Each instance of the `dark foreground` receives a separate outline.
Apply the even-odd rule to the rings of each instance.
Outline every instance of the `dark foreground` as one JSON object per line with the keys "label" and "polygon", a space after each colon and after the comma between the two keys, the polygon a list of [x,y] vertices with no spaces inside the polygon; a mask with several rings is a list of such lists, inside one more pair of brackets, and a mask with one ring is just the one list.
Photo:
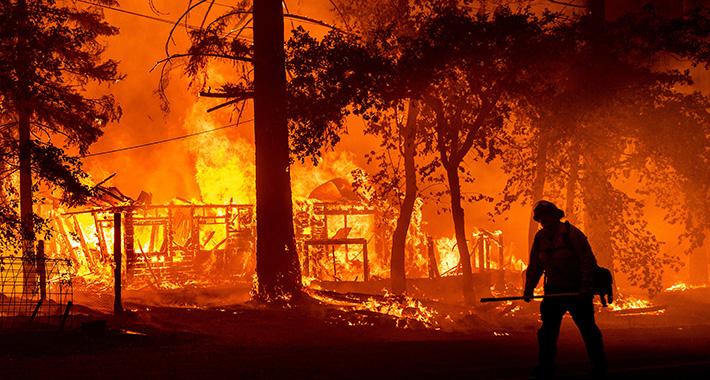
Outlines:
{"label": "dark foreground", "polygon": [[[477,310],[476,315],[458,316],[441,330],[432,330],[413,323],[406,329],[396,327],[398,319],[311,303],[283,310],[271,309],[245,303],[216,308],[148,307],[139,304],[127,305],[133,310],[119,319],[86,310],[75,317],[75,328],[62,331],[0,333],[0,379],[374,379],[491,379],[524,378],[535,363],[537,322],[532,312],[518,316],[501,316],[499,309]],[[710,316],[707,300],[681,298],[661,315],[598,315],[610,363],[609,379],[707,379],[710,372]],[[559,344],[558,378],[586,378],[589,366],[581,339],[571,320],[565,317]],[[107,320],[107,328],[92,330],[92,320]]]}

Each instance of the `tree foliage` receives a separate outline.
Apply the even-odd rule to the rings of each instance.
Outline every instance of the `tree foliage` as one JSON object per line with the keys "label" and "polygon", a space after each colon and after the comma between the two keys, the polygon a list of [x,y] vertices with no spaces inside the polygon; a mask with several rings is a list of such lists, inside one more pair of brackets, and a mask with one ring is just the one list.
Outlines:
{"label": "tree foliage", "polygon": [[568,43],[557,70],[550,72],[553,89],[545,96],[540,96],[518,119],[531,122],[524,128],[510,132],[518,149],[506,151],[506,169],[510,176],[504,200],[500,204],[502,211],[518,198],[533,201],[542,197],[542,184],[547,198],[566,200],[568,217],[585,214],[585,225],[599,258],[608,265],[618,264],[633,285],[638,285],[653,294],[661,289],[661,279],[666,268],[678,269],[679,259],[662,252],[662,245],[650,231],[645,213],[650,195],[668,212],[669,222],[681,222],[695,246],[702,241],[704,225],[698,221],[707,221],[707,214],[702,206],[707,200],[707,175],[702,166],[708,160],[707,97],[692,90],[691,65],[707,65],[708,48],[705,42],[710,27],[707,10],[700,9],[676,20],[658,16],[653,8],[648,7],[597,28],[588,17],[573,19],[561,33],[561,39]]}
{"label": "tree foliage", "polygon": [[[317,66],[308,61],[302,68],[317,78],[304,88],[311,93],[327,90],[330,96],[345,100],[339,108],[349,105],[369,119],[368,131],[382,135],[385,150],[400,149],[403,137],[401,130],[394,134],[387,125],[402,125],[398,123],[388,123],[397,112],[404,116],[402,101],[409,99],[417,102],[416,124],[427,129],[422,147],[424,153],[434,153],[433,160],[419,168],[427,175],[441,165],[445,170],[465,277],[467,294],[472,287],[469,257],[466,246],[460,175],[465,169],[461,165],[465,157],[490,161],[499,154],[498,135],[513,106],[539,86],[536,80],[540,71],[535,69],[549,56],[541,54],[553,46],[546,33],[546,26],[552,19],[547,15],[541,19],[526,11],[516,12],[501,8],[491,14],[476,14],[446,2],[433,2],[412,11],[411,29],[402,30],[385,23],[367,38],[353,38],[334,31],[319,42],[305,35],[294,41],[295,51],[305,52],[317,61]],[[343,77],[358,80],[357,90],[349,93],[350,83],[340,87]],[[312,67],[324,68],[320,72]]]}
{"label": "tree foliage", "polygon": [[[31,169],[36,179],[34,186],[42,184],[63,191],[62,199],[69,204],[81,203],[91,192],[83,181],[85,177],[78,158],[68,156],[64,150],[70,147],[77,150],[82,155],[86,153],[90,145],[100,137],[106,124],[119,119],[121,112],[111,95],[91,97],[86,90],[89,83],[110,83],[121,79],[116,61],[102,59],[104,47],[100,41],[105,37],[117,35],[118,29],[103,22],[103,13],[99,6],[81,7],[73,1],[21,0],[0,2],[0,116],[2,138],[0,153],[3,161],[2,174],[3,196],[2,215],[3,231],[16,231],[4,235],[2,240],[7,249],[16,245],[11,236],[18,238],[20,220],[17,205],[17,173],[19,165],[18,125],[21,113],[28,115],[31,142],[25,149],[30,150]],[[114,0],[97,0],[98,5],[117,5]],[[57,146],[56,139],[63,140],[63,146]],[[36,228],[41,229],[43,224],[39,223]]]}

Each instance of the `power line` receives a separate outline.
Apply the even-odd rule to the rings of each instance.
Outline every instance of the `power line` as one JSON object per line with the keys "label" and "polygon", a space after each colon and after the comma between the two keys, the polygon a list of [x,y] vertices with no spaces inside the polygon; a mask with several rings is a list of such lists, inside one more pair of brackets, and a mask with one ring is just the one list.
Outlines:
{"label": "power line", "polygon": [[[84,0],[76,0],[77,2],[100,7],[118,12],[127,14],[160,22],[169,24],[174,26],[177,22],[160,18],[126,10]],[[322,21],[307,18],[309,17],[285,13],[284,18],[290,18],[309,23],[334,29],[339,29]],[[199,27],[187,24],[184,25],[189,29],[200,29]],[[216,3],[214,4],[216,5],[233,8],[233,7],[224,4]]]}
{"label": "power line", "polygon": [[[86,4],[100,7],[118,12],[140,17],[169,24],[171,25],[175,25],[174,21],[164,19],[126,10],[105,5],[83,0],[76,0],[77,2]],[[193,29],[198,29],[195,26],[187,25],[188,28]]]}
{"label": "power line", "polygon": [[567,2],[565,2],[557,0],[548,0],[549,2],[560,5],[564,5],[565,7],[565,8],[569,6],[569,7],[582,8],[586,8],[586,6]]}
{"label": "power line", "polygon": [[216,128],[210,130],[202,131],[190,134],[163,140],[133,146],[122,148],[91,154],[84,156],[85,158],[108,154],[113,153],[145,147],[178,140],[199,135],[209,133],[254,121],[253,117],[252,119],[247,120]]}

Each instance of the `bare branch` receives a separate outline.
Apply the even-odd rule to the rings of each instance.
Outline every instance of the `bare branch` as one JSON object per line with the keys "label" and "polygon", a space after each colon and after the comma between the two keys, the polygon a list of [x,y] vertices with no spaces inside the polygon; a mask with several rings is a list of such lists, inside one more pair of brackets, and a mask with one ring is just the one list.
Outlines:
{"label": "bare branch", "polygon": [[312,19],[306,16],[297,15],[291,14],[284,14],[284,18],[288,18],[309,22],[318,25],[322,26],[348,34],[353,34],[353,33],[346,31],[343,30],[337,27],[324,22],[319,20]]}
{"label": "bare branch", "polygon": [[226,55],[216,54],[205,54],[187,53],[182,54],[176,54],[164,59],[158,61],[150,71],[152,72],[156,67],[163,63],[165,63],[177,58],[182,58],[196,56],[203,56],[217,58],[227,59],[251,63],[253,60],[247,57],[238,57]]}
{"label": "bare branch", "polygon": [[215,93],[206,91],[202,91],[198,94],[202,97],[213,98],[246,98],[253,97],[254,93],[253,91],[240,91],[220,93]]}
{"label": "bare branch", "polygon": [[251,93],[251,96],[246,96],[234,99],[217,106],[208,109],[207,111],[208,113],[222,108],[227,106],[244,100],[248,98],[253,98],[253,93]]}

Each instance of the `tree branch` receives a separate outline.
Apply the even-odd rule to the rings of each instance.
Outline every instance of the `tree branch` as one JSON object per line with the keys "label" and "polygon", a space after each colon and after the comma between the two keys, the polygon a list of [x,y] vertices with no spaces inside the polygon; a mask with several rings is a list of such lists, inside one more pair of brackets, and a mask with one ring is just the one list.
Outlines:
{"label": "tree branch", "polygon": [[182,58],[194,56],[204,56],[209,57],[226,59],[235,60],[239,61],[252,63],[254,59],[246,57],[238,57],[219,54],[204,54],[186,53],[181,54],[175,54],[168,57],[157,62],[154,66],[150,71],[151,72],[158,66],[163,63],[169,62],[170,60],[178,58]]}
{"label": "tree branch", "polygon": [[254,91],[239,91],[220,93],[215,93],[211,92],[201,91],[199,94],[200,97],[215,98],[250,98],[254,96]]}
{"label": "tree branch", "polygon": [[231,100],[219,105],[208,109],[207,111],[208,113],[222,108],[227,106],[244,100],[248,98],[253,98],[253,94],[252,92],[252,96],[246,97],[248,96],[238,98]]}

